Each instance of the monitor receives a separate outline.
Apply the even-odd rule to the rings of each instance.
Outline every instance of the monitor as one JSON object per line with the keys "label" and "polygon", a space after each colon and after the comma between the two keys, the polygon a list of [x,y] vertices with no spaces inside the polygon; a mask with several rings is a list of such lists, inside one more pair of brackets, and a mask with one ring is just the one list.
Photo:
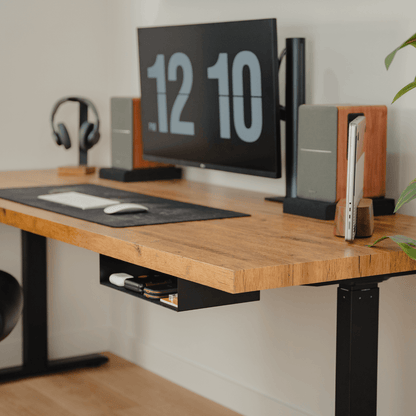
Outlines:
{"label": "monitor", "polygon": [[277,178],[281,177],[281,163],[276,19],[257,20],[163,27],[138,28],[138,37],[141,92],[143,156],[146,160]]}

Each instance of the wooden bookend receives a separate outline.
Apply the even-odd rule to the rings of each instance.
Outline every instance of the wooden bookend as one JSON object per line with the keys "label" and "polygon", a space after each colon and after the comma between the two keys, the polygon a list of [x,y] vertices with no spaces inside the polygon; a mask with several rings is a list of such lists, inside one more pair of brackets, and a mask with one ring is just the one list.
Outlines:
{"label": "wooden bookend", "polygon": [[69,166],[59,167],[58,170],[58,176],[83,176],[87,175],[92,174],[95,172],[95,167],[90,167],[83,165],[79,165],[81,166]]}
{"label": "wooden bookend", "polygon": [[364,149],[365,153],[364,182],[364,198],[385,197],[386,177],[387,131],[387,107],[383,105],[341,106],[337,106],[338,112],[338,123],[337,127],[338,131],[337,150],[337,194],[336,201],[346,197],[347,171],[348,124],[348,115],[354,113],[363,113],[366,118],[366,128]]}
{"label": "wooden bookend", "polygon": [[[369,237],[373,235],[374,229],[374,216],[373,203],[372,199],[367,198],[363,198],[360,202],[357,211],[357,226],[356,237]],[[341,199],[338,203],[336,207],[335,220],[334,231],[334,235],[342,237],[345,237],[345,226],[346,204],[346,199]]]}
{"label": "wooden bookend", "polygon": [[133,110],[133,147],[132,151],[133,163],[133,169],[144,169],[153,168],[168,167],[172,167],[172,165],[156,162],[148,161],[143,159],[142,127],[141,112],[141,98],[132,98]]}

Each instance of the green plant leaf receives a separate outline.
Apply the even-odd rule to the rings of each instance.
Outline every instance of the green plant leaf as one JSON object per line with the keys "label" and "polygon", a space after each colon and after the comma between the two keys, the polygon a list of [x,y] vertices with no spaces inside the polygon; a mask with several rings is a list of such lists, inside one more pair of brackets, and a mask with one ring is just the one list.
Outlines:
{"label": "green plant leaf", "polygon": [[372,247],[381,241],[386,239],[389,238],[397,244],[398,244],[401,249],[411,258],[416,261],[416,240],[412,239],[412,238],[400,235],[395,235],[397,236],[385,236],[377,240],[368,247]]}
{"label": "green plant leaf", "polygon": [[397,93],[392,102],[393,103],[399,98],[406,93],[415,88],[416,88],[416,81],[413,81],[404,87]]}
{"label": "green plant leaf", "polygon": [[380,238],[371,244],[368,245],[368,247],[372,247],[376,245],[378,243],[390,237],[388,236],[384,236]]}
{"label": "green plant leaf", "polygon": [[402,44],[388,55],[385,59],[385,65],[387,70],[388,70],[394,58],[396,53],[401,49],[409,45],[411,45],[416,48],[416,33],[408,39]]}
{"label": "green plant leaf", "polygon": [[394,212],[396,212],[406,203],[416,198],[416,179],[412,181],[402,193],[399,198],[395,207]]}
{"label": "green plant leaf", "polygon": [[401,235],[397,235],[388,237],[398,244],[405,244],[416,247],[416,240],[413,239],[409,237]]}
{"label": "green plant leaf", "polygon": [[384,236],[380,238],[368,246],[371,247],[384,240],[390,238],[390,239],[398,244],[405,244],[407,245],[416,247],[416,240],[413,239],[409,237],[401,235],[398,235],[394,236]]}

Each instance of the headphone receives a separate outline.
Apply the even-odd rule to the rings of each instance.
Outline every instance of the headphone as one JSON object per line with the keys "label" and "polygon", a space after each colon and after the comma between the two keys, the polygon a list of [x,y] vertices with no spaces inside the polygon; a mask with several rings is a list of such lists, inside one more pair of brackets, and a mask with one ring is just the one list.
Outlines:
{"label": "headphone", "polygon": [[97,120],[95,124],[87,121],[84,121],[80,127],[79,133],[80,149],[87,151],[87,150],[91,148],[98,142],[100,137],[99,130],[99,117],[96,109],[92,102],[85,98],[75,97],[64,97],[55,104],[52,110],[51,121],[53,132],[53,137],[58,145],[63,145],[68,150],[71,146],[71,141],[67,129],[63,123],[59,123],[56,130],[54,123],[54,117],[60,105],[68,101],[78,102],[87,106],[87,108],[91,108]]}

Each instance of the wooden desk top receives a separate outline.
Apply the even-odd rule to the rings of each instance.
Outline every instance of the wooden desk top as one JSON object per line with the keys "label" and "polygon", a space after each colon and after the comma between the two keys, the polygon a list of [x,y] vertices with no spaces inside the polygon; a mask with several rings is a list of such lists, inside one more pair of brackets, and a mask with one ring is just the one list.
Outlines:
{"label": "wooden desk top", "polygon": [[416,262],[410,259],[390,240],[384,241],[374,249],[365,246],[383,235],[416,235],[416,218],[403,215],[376,217],[374,236],[368,239],[357,239],[351,244],[333,235],[334,222],[317,220],[282,213],[282,204],[263,200],[268,195],[182,180],[135,183],[124,183],[100,179],[95,174],[85,178],[73,177],[59,177],[56,170],[0,172],[0,188],[62,185],[80,183],[91,183],[159,197],[247,213],[250,217],[121,228],[111,228],[47,211],[0,199],[0,222],[37,234],[88,249],[92,251],[232,293],[243,292],[385,274],[404,272],[416,270]]}

